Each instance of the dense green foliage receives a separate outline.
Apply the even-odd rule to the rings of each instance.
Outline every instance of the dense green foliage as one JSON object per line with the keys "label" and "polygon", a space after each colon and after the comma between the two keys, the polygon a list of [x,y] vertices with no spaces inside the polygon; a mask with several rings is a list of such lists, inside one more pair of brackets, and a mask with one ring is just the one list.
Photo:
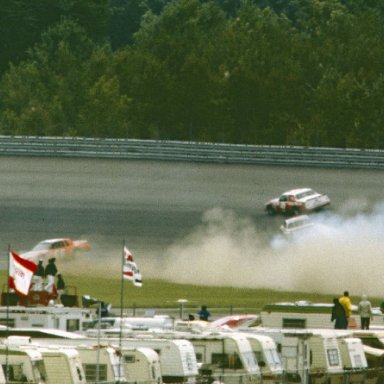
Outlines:
{"label": "dense green foliage", "polygon": [[384,3],[380,0],[81,0],[46,0],[38,2],[27,0],[0,0],[0,134],[46,135],[185,140],[235,143],[373,148],[384,148]]}

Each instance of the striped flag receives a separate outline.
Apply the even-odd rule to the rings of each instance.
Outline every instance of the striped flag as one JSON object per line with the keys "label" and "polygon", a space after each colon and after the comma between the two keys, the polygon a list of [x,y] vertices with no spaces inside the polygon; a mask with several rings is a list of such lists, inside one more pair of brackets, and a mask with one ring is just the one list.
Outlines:
{"label": "striped flag", "polygon": [[31,261],[24,259],[11,250],[9,253],[10,262],[9,263],[9,287],[15,289],[16,292],[22,295],[27,296],[29,292],[30,287],[33,274],[37,269],[37,265]]}
{"label": "striped flag", "polygon": [[132,281],[135,286],[141,287],[142,285],[142,277],[140,271],[137,266],[133,259],[133,257],[131,253],[128,249],[128,248],[124,246],[124,254],[123,275],[124,279],[127,279]]}

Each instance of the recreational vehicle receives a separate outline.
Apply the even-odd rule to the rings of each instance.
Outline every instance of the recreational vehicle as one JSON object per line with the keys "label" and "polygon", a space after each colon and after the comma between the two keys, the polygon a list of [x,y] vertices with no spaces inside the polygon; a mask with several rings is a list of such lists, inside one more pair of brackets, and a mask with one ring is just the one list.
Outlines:
{"label": "recreational vehicle", "polygon": [[[268,304],[264,306],[260,314],[262,326],[266,327],[287,328],[307,328],[312,329],[325,328],[334,329],[334,324],[331,320],[331,316],[333,303],[313,303],[306,301],[298,301],[296,302],[288,302]],[[371,323],[372,330],[376,327],[383,329],[383,315],[379,308],[373,308],[373,319]],[[360,328],[360,318],[357,310],[357,306],[353,305],[353,313],[349,320],[349,329],[356,330]]]}
{"label": "recreational vehicle", "polygon": [[[50,346],[55,345],[59,348],[63,349],[68,348],[76,349],[80,357],[87,382],[95,382],[98,376],[100,381],[105,381],[106,377],[111,382],[130,382],[137,383],[144,382],[147,384],[163,384],[160,358],[153,348],[125,346],[119,339],[100,340],[100,344],[95,344],[96,340],[85,338],[82,340],[78,338],[71,338],[51,339],[45,337],[41,339],[34,339],[35,343],[42,346]],[[164,350],[163,354],[167,359],[171,359],[172,354],[170,350],[174,350],[175,348],[164,346],[159,348]],[[168,369],[169,376],[183,375],[179,371],[178,365],[176,361],[174,370]]]}
{"label": "recreational vehicle", "polygon": [[44,361],[47,377],[47,384],[54,384],[61,383],[70,384],[86,384],[86,379],[79,355],[75,348],[52,347],[37,347],[37,349],[42,355]]}
{"label": "recreational vehicle", "polygon": [[116,349],[108,346],[95,345],[91,346],[80,346],[75,347],[78,353],[84,370],[86,381],[87,383],[102,382],[111,382],[125,383],[127,382],[123,364],[119,354],[118,354]]}
{"label": "recreational vehicle", "polygon": [[351,337],[339,337],[337,338],[339,345],[340,351],[344,369],[345,370],[344,375],[348,376],[348,383],[361,383],[366,382],[368,365],[364,350],[363,345],[360,339]]}
{"label": "recreational vehicle", "polygon": [[[0,346],[0,356],[2,369],[0,369],[0,383],[6,383],[28,382],[32,382],[38,384],[48,383],[46,375],[45,367],[42,354],[34,348],[28,346],[20,347],[19,343],[13,343],[12,340],[5,340],[5,344]],[[6,375],[7,380],[4,379]]]}
{"label": "recreational vehicle", "polygon": [[200,374],[210,380],[214,379],[225,383],[232,382],[238,382],[241,375],[246,382],[255,382],[260,380],[260,370],[250,343],[246,335],[239,333],[235,333],[215,331],[205,331],[201,330],[193,332],[159,330],[151,332],[132,333],[132,337],[148,338],[155,337],[166,339],[181,339],[188,340],[193,345]]}
{"label": "recreational vehicle", "polygon": [[369,369],[367,373],[367,382],[371,383],[384,384],[384,350],[379,348],[369,347],[371,346],[364,345],[364,350],[368,365]]}
{"label": "recreational vehicle", "polygon": [[132,348],[124,347],[119,349],[124,363],[125,372],[127,381],[131,383],[161,384],[162,384],[162,379],[160,359],[158,354],[153,349],[145,347],[139,348]]}
{"label": "recreational vehicle", "polygon": [[344,371],[339,347],[337,339],[335,335],[323,333],[315,333],[309,330],[292,330],[272,328],[255,327],[248,332],[270,336],[276,342],[284,368],[284,382],[291,383],[296,382],[307,383],[310,378],[312,383],[338,383]]}
{"label": "recreational vehicle", "polygon": [[224,383],[238,383],[241,375],[243,383],[260,382],[260,370],[255,359],[250,343],[245,335],[219,332],[206,332],[199,334],[185,332],[176,335],[189,340],[193,345],[195,352],[197,361],[200,366],[200,374],[205,377],[209,377]]}
{"label": "recreational vehicle", "polygon": [[25,327],[57,329],[72,332],[87,330],[88,325],[93,319],[91,311],[89,309],[76,307],[65,307],[61,305],[30,307],[16,306],[0,307],[0,324],[19,328]]}
{"label": "recreational vehicle", "polygon": [[[179,339],[173,340],[167,340],[156,338],[124,338],[120,341],[122,348],[133,347],[137,348],[144,347],[151,348],[159,354],[162,374],[162,379],[164,383],[180,383],[184,382],[193,383],[198,375],[198,367],[193,346],[188,340]],[[112,340],[108,338],[100,340],[103,342],[107,342],[116,344],[120,343],[118,339]]]}
{"label": "recreational vehicle", "polygon": [[264,335],[260,335],[248,332],[244,334],[248,340],[255,355],[256,359],[261,371],[262,379],[262,383],[272,383],[281,382],[283,377],[283,365],[280,357],[278,353],[276,344],[274,340],[269,336]]}
{"label": "recreational vehicle", "polygon": [[360,330],[358,331],[353,331],[352,334],[353,336],[358,338],[361,339],[362,343],[365,345],[384,350],[384,331],[370,330]]}
{"label": "recreational vehicle", "polygon": [[151,336],[138,338],[130,337],[105,337],[105,335],[99,335],[96,337],[70,338],[70,333],[68,338],[55,339],[43,338],[34,340],[38,343],[49,345],[53,342],[57,344],[70,346],[87,345],[92,345],[96,344],[119,346],[121,350],[133,348],[151,348],[159,355],[162,375],[162,379],[164,383],[195,383],[198,372],[198,367],[194,350],[192,343],[188,340],[178,339],[172,340],[150,337]]}

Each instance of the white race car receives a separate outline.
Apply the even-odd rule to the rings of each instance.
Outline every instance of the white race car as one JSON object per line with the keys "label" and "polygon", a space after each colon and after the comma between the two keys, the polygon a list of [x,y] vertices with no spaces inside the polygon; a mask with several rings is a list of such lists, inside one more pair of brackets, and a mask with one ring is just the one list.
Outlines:
{"label": "white race car", "polygon": [[297,215],[322,209],[330,204],[330,200],[328,196],[324,194],[321,194],[309,188],[300,188],[288,191],[284,193],[279,197],[271,200],[266,203],[265,208],[269,215],[274,215],[278,213],[283,213],[291,215]]}
{"label": "white race car", "polygon": [[78,251],[90,251],[90,246],[87,240],[73,240],[69,238],[57,238],[55,239],[50,239],[42,241],[35,246],[32,250],[27,252],[20,255],[21,257],[32,261],[37,263],[40,258],[45,261],[52,257],[60,257],[72,256]]}

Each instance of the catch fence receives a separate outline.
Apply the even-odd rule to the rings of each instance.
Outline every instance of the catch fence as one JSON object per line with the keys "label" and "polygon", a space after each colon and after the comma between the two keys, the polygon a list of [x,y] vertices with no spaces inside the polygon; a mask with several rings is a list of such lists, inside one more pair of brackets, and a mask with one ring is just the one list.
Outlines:
{"label": "catch fence", "polygon": [[70,137],[7,136],[0,136],[0,156],[33,156],[46,157],[97,158],[176,161],[245,164],[305,166],[328,168],[337,168],[384,169],[384,151],[372,149],[334,148],[326,148],[295,146],[272,146],[192,142],[157,140],[109,139]]}

